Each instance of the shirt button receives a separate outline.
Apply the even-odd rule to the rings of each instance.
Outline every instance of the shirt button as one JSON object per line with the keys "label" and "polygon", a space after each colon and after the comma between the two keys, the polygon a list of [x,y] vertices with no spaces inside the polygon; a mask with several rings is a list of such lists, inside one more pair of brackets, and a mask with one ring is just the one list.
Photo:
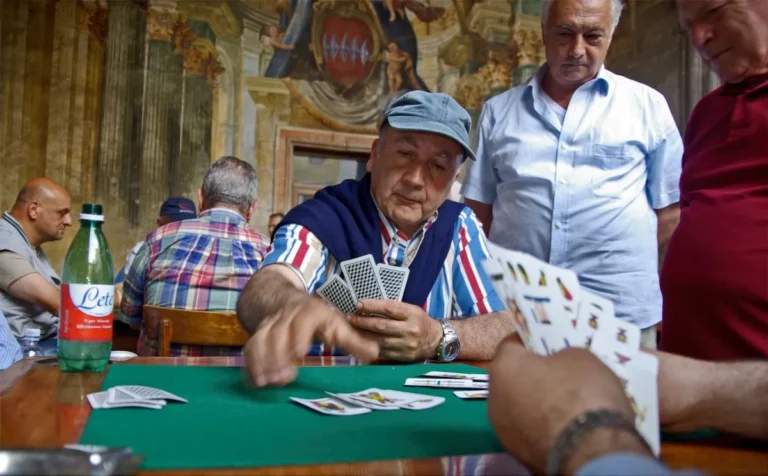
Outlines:
{"label": "shirt button", "polygon": [[559,222],[559,221],[555,223],[555,225],[557,229],[561,229],[563,225],[562,226],[562,222]]}
{"label": "shirt button", "polygon": [[564,185],[568,182],[563,178],[562,177],[559,181],[559,183]]}

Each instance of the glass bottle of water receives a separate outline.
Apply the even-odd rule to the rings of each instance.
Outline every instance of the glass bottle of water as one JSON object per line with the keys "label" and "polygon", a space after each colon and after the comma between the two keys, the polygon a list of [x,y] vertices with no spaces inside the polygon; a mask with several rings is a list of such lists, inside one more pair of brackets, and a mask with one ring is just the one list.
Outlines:
{"label": "glass bottle of water", "polygon": [[22,339],[22,353],[24,358],[38,357],[43,355],[39,346],[39,342],[41,333],[40,329],[34,328],[29,328],[24,331],[24,335]]}
{"label": "glass bottle of water", "polygon": [[83,204],[80,219],[81,227],[74,239],[66,255],[62,275],[58,356],[60,370],[72,372],[90,371],[101,372],[109,362],[112,342],[114,294],[114,272],[112,256],[107,242],[101,228],[104,218],[102,206],[97,204]]}

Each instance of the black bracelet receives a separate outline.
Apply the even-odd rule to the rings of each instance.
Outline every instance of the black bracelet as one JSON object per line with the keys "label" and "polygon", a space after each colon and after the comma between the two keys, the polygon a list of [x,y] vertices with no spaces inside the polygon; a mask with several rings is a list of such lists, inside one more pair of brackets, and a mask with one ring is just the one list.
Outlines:
{"label": "black bracelet", "polygon": [[611,410],[594,410],[585,413],[573,419],[558,436],[548,454],[546,462],[546,475],[559,475],[562,470],[561,465],[565,460],[577,447],[584,438],[595,429],[606,427],[625,431],[634,435],[651,451],[649,445],[636,429],[634,425],[618,412]]}

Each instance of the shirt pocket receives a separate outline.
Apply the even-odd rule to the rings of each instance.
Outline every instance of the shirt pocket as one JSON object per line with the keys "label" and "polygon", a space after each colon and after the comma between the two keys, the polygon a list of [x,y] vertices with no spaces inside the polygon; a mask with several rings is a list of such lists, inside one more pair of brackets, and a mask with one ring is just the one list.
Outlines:
{"label": "shirt pocket", "polygon": [[631,169],[639,151],[634,147],[625,144],[619,145],[613,145],[593,144],[592,153],[585,164],[590,168],[590,179],[592,194],[603,197],[616,198],[626,192],[627,184],[625,178]]}

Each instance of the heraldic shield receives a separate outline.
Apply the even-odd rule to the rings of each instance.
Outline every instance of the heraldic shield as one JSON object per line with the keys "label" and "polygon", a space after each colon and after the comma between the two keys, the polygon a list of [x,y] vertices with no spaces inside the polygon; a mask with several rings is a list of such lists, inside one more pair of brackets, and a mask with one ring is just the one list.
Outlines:
{"label": "heraldic shield", "polygon": [[318,68],[328,80],[347,88],[368,80],[381,56],[384,35],[376,13],[369,0],[321,0],[314,5],[314,13],[311,27],[312,49]]}

